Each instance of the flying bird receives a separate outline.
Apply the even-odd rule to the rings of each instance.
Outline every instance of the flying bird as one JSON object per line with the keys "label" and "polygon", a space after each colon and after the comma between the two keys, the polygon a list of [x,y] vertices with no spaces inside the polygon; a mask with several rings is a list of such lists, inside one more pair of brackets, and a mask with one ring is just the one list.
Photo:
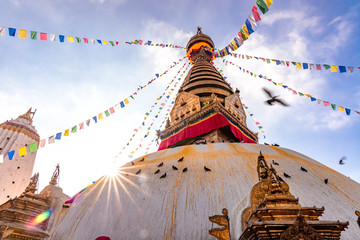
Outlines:
{"label": "flying bird", "polygon": [[278,163],[273,160],[272,159],[272,164],[278,166],[279,166],[279,163]]}
{"label": "flying bird", "polygon": [[164,173],[161,177],[160,175],[160,179],[165,178],[166,177],[166,173]]}
{"label": "flying bird", "polygon": [[291,178],[292,177],[284,172],[284,176],[287,178]]}
{"label": "flying bird", "polygon": [[162,167],[163,166],[163,162],[159,164],[158,167]]}
{"label": "flying bird", "polygon": [[328,184],[328,178],[326,178],[325,180],[324,178],[324,183],[327,184]]}
{"label": "flying bird", "polygon": [[143,162],[144,160],[144,158],[143,158],[138,162]]}
{"label": "flying bird", "polygon": [[210,169],[205,166],[204,165],[204,170],[207,171],[211,171],[211,169]]}
{"label": "flying bird", "polygon": [[339,164],[341,165],[345,164],[346,157],[345,156],[343,157],[339,160]]}
{"label": "flying bird", "polygon": [[181,157],[178,161],[178,162],[182,162],[184,158],[185,157]]}
{"label": "flying bird", "polygon": [[154,174],[158,174],[160,171],[160,169],[159,169],[155,171]]}
{"label": "flying bird", "polygon": [[183,170],[183,172],[186,172],[187,171],[187,167],[186,166]]}
{"label": "flying bird", "polygon": [[265,88],[263,88],[263,91],[271,98],[266,101],[265,102],[270,105],[273,105],[274,102],[278,102],[278,103],[283,105],[284,106],[289,106],[288,104],[283,101],[277,98],[280,96],[273,96],[271,92]]}
{"label": "flying bird", "polygon": [[308,172],[307,169],[306,169],[302,167],[301,166],[301,170],[305,172]]}
{"label": "flying bird", "polygon": [[135,174],[137,175],[141,173],[141,169],[139,169]]}
{"label": "flying bird", "polygon": [[174,170],[178,170],[178,169],[176,166],[172,166],[173,171]]}

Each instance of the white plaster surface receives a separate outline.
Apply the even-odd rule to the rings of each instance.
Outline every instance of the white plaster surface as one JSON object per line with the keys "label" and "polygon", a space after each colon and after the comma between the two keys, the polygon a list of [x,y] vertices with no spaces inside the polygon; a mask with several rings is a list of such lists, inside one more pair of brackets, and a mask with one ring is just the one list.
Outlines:
{"label": "white plaster surface", "polygon": [[[115,177],[103,177],[78,197],[63,217],[57,223],[50,234],[50,239],[61,240],[69,239],[73,240],[94,239],[99,236],[109,236],[112,240],[119,239],[215,239],[207,233],[213,226],[207,217],[220,214],[223,207],[229,210],[231,238],[237,240],[242,232],[241,225],[241,213],[249,204],[249,194],[254,184],[258,182],[256,167],[260,149],[268,162],[273,159],[281,165],[275,167],[278,172],[289,184],[291,193],[300,199],[301,206],[310,206],[325,207],[325,212],[321,220],[332,220],[349,221],[349,227],[342,234],[341,239],[352,240],[360,239],[360,230],[356,223],[357,218],[354,211],[360,209],[360,184],[345,176],[303,155],[284,148],[261,145],[238,143],[216,143],[216,144],[184,146],[165,150],[145,156],[145,161],[139,162],[142,157],[134,161],[135,165],[128,164],[122,167],[119,174]],[[286,180],[282,175],[284,171],[293,177]],[[205,172],[204,166],[210,168],[212,172]],[[307,169],[307,173],[300,170],[301,166]],[[178,167],[178,171],[172,170],[172,165]],[[181,172],[186,166],[189,170],[185,173]],[[323,183],[325,178],[330,179],[328,184]],[[165,162],[161,168],[157,167],[160,162]],[[153,174],[157,169],[161,169],[159,174]],[[134,175],[140,168],[142,173]],[[176,161],[184,156],[183,162]],[[166,178],[159,179],[166,172]]]}

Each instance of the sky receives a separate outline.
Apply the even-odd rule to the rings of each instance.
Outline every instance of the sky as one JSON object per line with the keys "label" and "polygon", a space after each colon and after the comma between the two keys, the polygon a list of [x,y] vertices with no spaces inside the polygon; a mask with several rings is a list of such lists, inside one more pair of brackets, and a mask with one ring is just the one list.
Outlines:
{"label": "sky", "polygon": [[[147,129],[140,130],[122,154],[118,154],[141,124],[145,115],[163,92],[185,61],[180,62],[173,69],[168,67],[185,56],[185,49],[179,49],[132,45],[111,47],[106,45],[77,43],[42,41],[0,35],[1,56],[0,61],[0,122],[15,118],[32,107],[37,110],[33,122],[42,140],[85,121],[117,104],[160,73],[168,69],[167,73],[140,91],[126,107],[97,123],[91,122],[90,126],[41,149],[37,153],[34,172],[40,172],[40,190],[48,184],[57,163],[61,165],[59,185],[67,195],[71,196],[109,171],[131,160],[128,156],[141,142],[142,146],[148,146],[164,118],[164,112],[150,130],[150,136],[143,139]],[[360,138],[360,115],[355,114],[354,110],[360,111],[360,69],[354,70],[353,74],[325,71],[312,71],[263,63],[257,60],[237,59],[229,56],[224,59],[258,74],[266,76],[274,81],[286,84],[295,90],[353,110],[350,116],[292,93],[263,79],[251,77],[230,64],[225,65],[222,59],[214,60],[215,66],[221,69],[233,87],[239,89],[243,102],[263,128],[264,134],[259,133],[259,143],[275,143],[308,156],[355,180],[360,182],[359,142]],[[212,38],[216,48],[223,48],[235,37],[247,18],[255,1],[210,0],[206,1],[86,0],[1,0],[0,26],[57,34],[123,42],[139,39],[147,41],[185,46],[191,36],[195,35],[197,26],[201,26],[203,32]],[[275,0],[269,11],[263,16],[255,32],[235,53],[267,58],[300,62],[359,67],[360,55],[360,3],[356,0],[342,1],[338,0],[298,1]],[[288,103],[290,107],[269,106],[264,103],[267,97],[262,90],[264,86]],[[247,125],[253,132],[260,132],[252,118],[247,114]],[[144,155],[146,147],[142,147],[132,157]],[[345,166],[337,164],[343,156],[347,157]],[[148,152],[157,151],[157,145],[153,143]]]}

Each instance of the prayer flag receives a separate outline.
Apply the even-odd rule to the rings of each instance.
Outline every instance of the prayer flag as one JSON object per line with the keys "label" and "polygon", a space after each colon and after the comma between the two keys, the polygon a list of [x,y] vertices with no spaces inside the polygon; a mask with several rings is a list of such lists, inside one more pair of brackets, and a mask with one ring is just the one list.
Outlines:
{"label": "prayer flag", "polygon": [[89,126],[90,124],[90,119],[86,120],[86,125]]}
{"label": "prayer flag", "polygon": [[9,36],[10,36],[14,37],[16,33],[16,29],[14,28],[8,28],[9,32]]}
{"label": "prayer flag", "polygon": [[252,29],[255,30],[257,26],[254,16],[250,13],[248,17],[249,20],[251,24]]}
{"label": "prayer flag", "polygon": [[109,41],[110,45],[115,46],[114,42],[113,41]]}
{"label": "prayer flag", "polygon": [[265,0],[266,4],[268,8],[273,4],[273,0]]}
{"label": "prayer flag", "polygon": [[74,38],[71,36],[67,36],[68,43],[69,42],[74,42]]}
{"label": "prayer flag", "polygon": [[124,101],[125,105],[129,104],[129,101],[127,97]]}
{"label": "prayer flag", "polygon": [[35,31],[30,31],[31,35],[30,37],[32,40],[36,40],[37,38],[37,32]]}
{"label": "prayer flag", "polygon": [[80,131],[81,130],[84,129],[84,123],[80,123],[79,126]]}
{"label": "prayer flag", "polygon": [[309,64],[309,70],[314,70],[314,64]]}
{"label": "prayer flag", "polygon": [[255,21],[257,22],[261,20],[260,15],[256,6],[253,6],[252,11]]}
{"label": "prayer flag", "polygon": [[304,94],[305,96],[310,98],[312,96],[309,94]]}
{"label": "prayer flag", "polygon": [[78,43],[82,42],[81,41],[81,38],[79,37],[75,37]]}
{"label": "prayer flag", "polygon": [[8,156],[9,160],[12,160],[15,153],[15,150],[8,152]]}
{"label": "prayer flag", "polygon": [[55,139],[60,140],[62,135],[62,132],[60,132],[56,134]]}
{"label": "prayer flag", "polygon": [[36,142],[34,143],[29,145],[29,152],[33,152],[37,151],[37,143]]}
{"label": "prayer flag", "polygon": [[278,60],[276,60],[276,65],[280,65],[282,63]]}
{"label": "prayer flag", "polygon": [[325,69],[326,70],[330,69],[330,65],[325,64],[323,65]]}
{"label": "prayer flag", "polygon": [[321,70],[321,64],[316,64],[316,70]]}
{"label": "prayer flag", "polygon": [[338,67],[334,65],[331,65],[331,72],[337,72],[338,71]]}
{"label": "prayer flag", "polygon": [[83,38],[84,42],[84,43],[88,44],[88,39],[87,38]]}
{"label": "prayer flag", "polygon": [[117,110],[120,110],[120,106],[121,105],[117,104],[113,107]]}
{"label": "prayer flag", "polygon": [[107,110],[103,113],[105,113],[106,117],[110,116],[109,110]]}
{"label": "prayer flag", "polygon": [[97,40],[97,42],[101,45],[102,44],[101,40]]}
{"label": "prayer flag", "polygon": [[302,68],[301,63],[297,62],[296,64],[296,68],[299,69],[301,69]]}
{"label": "prayer flag", "polygon": [[346,67],[344,66],[339,66],[339,72],[341,73],[346,72]]}
{"label": "prayer flag", "polygon": [[115,111],[114,108],[115,107],[111,107],[109,110],[112,115]]}
{"label": "prayer flag", "polygon": [[68,129],[66,130],[65,131],[63,136],[69,136],[69,129]]}
{"label": "prayer flag", "polygon": [[50,144],[55,143],[55,136],[53,135],[48,138],[48,143]]}
{"label": "prayer flag", "polygon": [[312,97],[310,97],[311,101],[316,101],[316,98]]}
{"label": "prayer flag", "polygon": [[[248,38],[249,36],[249,32],[245,24],[242,26],[242,28],[244,31],[245,37]],[[248,57],[248,59],[249,59],[249,58]]]}
{"label": "prayer flag", "polygon": [[27,37],[27,31],[25,30],[19,30],[19,38],[26,39]]}
{"label": "prayer flag", "polygon": [[160,74],[155,74],[158,79],[159,75]]}
{"label": "prayer flag", "polygon": [[331,103],[331,106],[333,110],[336,110],[336,105]]}
{"label": "prayer flag", "polygon": [[303,63],[303,69],[308,69],[308,63]]}
{"label": "prayer flag", "polygon": [[40,147],[43,148],[44,147],[46,143],[46,139],[42,139],[41,141],[40,139]]}
{"label": "prayer flag", "polygon": [[353,67],[352,66],[348,66],[348,69],[349,73],[353,73]]}
{"label": "prayer flag", "polygon": [[330,106],[330,103],[325,101],[323,101],[325,107],[328,106]]}
{"label": "prayer flag", "polygon": [[248,30],[249,34],[251,34],[255,31],[252,29],[252,27],[251,23],[249,19],[246,19],[245,23]]}
{"label": "prayer flag", "polygon": [[263,14],[264,14],[269,10],[267,4],[263,1],[265,0],[257,0],[256,3],[257,5],[260,9]]}
{"label": "prayer flag", "polygon": [[47,40],[47,33],[40,33],[40,40]]}
{"label": "prayer flag", "polygon": [[351,111],[350,109],[346,108],[345,107],[346,114],[349,115],[350,115]]}
{"label": "prayer flag", "polygon": [[339,112],[345,112],[345,111],[344,107],[340,106],[338,106],[339,110]]}
{"label": "prayer flag", "polygon": [[56,36],[55,34],[50,34],[50,41],[51,41],[55,42]]}
{"label": "prayer flag", "polygon": [[5,27],[0,27],[0,36],[4,36],[5,34]]}
{"label": "prayer flag", "polygon": [[72,127],[71,132],[72,133],[76,133],[77,131],[77,125],[76,125]]}
{"label": "prayer flag", "polygon": [[124,108],[125,106],[124,101],[121,101],[120,104],[121,108]]}
{"label": "prayer flag", "polygon": [[103,118],[103,113],[99,113],[98,116],[98,120],[102,120]]}
{"label": "prayer flag", "polygon": [[63,35],[59,35],[59,40],[60,42],[64,42],[65,38],[65,36]]}
{"label": "prayer flag", "polygon": [[95,43],[95,39],[90,39],[90,40],[94,45]]}
{"label": "prayer flag", "polygon": [[320,104],[321,104],[321,100],[319,99],[317,99],[317,103]]}

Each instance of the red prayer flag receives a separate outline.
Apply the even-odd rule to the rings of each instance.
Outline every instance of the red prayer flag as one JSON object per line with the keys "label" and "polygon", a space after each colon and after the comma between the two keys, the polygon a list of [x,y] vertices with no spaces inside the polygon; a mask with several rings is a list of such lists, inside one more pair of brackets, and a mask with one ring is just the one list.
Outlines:
{"label": "red prayer flag", "polygon": [[321,70],[321,64],[316,64],[316,68],[317,70]]}
{"label": "red prayer flag", "polygon": [[256,6],[255,5],[252,9],[252,11],[255,21],[257,22],[261,20],[260,15]]}
{"label": "red prayer flag", "polygon": [[118,41],[114,42],[116,43],[117,46],[119,42]]}
{"label": "red prayer flag", "polygon": [[40,40],[47,40],[47,33],[40,33]]}
{"label": "red prayer flag", "polygon": [[142,45],[143,41],[144,40],[139,40],[139,44]]}
{"label": "red prayer flag", "polygon": [[286,64],[288,68],[289,66],[289,61],[286,61]]}
{"label": "red prayer flag", "polygon": [[79,126],[80,131],[82,129],[84,129],[84,123],[80,123]]}
{"label": "red prayer flag", "polygon": [[323,100],[324,106],[330,106],[330,103],[325,101],[324,102]]}
{"label": "red prayer flag", "polygon": [[115,107],[111,107],[109,110],[112,115],[115,111],[114,108]]}
{"label": "red prayer flag", "polygon": [[83,38],[84,42],[84,43],[88,44],[88,39],[87,38]]}

